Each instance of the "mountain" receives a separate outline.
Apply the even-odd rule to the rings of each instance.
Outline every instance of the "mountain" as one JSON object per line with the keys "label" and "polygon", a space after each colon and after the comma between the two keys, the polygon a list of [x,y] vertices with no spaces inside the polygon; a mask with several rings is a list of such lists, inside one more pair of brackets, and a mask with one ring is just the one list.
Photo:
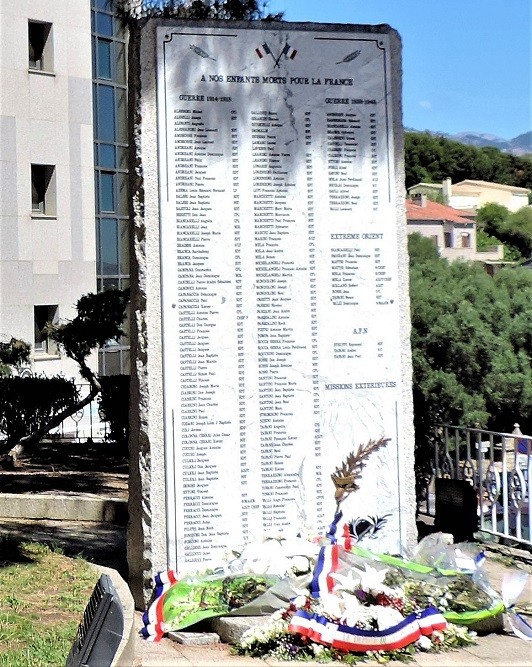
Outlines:
{"label": "mountain", "polygon": [[[442,136],[450,140],[456,141],[461,143],[478,147],[494,147],[504,152],[518,156],[528,154],[532,154],[532,131],[524,133],[512,139],[507,140],[491,134],[471,132],[464,132],[452,135],[447,133],[431,131],[427,130],[428,133],[434,136]],[[406,131],[418,131],[409,129]]]}

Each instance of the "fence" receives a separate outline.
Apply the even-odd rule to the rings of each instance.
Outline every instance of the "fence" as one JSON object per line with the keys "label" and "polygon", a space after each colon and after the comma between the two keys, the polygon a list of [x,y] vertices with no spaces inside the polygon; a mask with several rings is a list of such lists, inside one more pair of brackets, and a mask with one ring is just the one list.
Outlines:
{"label": "fence", "polygon": [[530,518],[532,511],[532,436],[526,436],[521,433],[519,425],[515,424],[513,433],[505,433],[446,425],[436,425],[432,469],[432,477],[427,486],[423,501],[418,508],[420,513],[435,516],[434,478],[446,478],[466,481],[476,490],[478,506],[479,528],[483,531],[528,546],[532,545]]}
{"label": "fence", "polygon": [[[83,408],[70,417],[66,418],[61,425],[50,432],[48,437],[55,440],[78,441],[85,441],[90,439],[95,442],[100,442],[105,440],[109,429],[108,423],[102,420],[99,409],[98,399],[95,398]],[[77,386],[80,393],[80,397],[83,398],[89,394],[90,388],[89,384],[81,384]]]}

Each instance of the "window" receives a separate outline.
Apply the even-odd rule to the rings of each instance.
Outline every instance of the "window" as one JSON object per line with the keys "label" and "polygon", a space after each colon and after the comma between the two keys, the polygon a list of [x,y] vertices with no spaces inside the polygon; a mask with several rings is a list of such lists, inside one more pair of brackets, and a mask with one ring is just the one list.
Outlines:
{"label": "window", "polygon": [[38,305],[34,307],[34,349],[36,354],[57,354],[57,348],[53,341],[48,337],[47,326],[48,323],[57,323],[58,319],[58,305]]}
{"label": "window", "polygon": [[110,40],[98,38],[96,43],[97,47],[96,53],[97,73],[98,78],[103,79],[112,79],[112,67],[114,61],[112,57],[113,53],[113,42]]}
{"label": "window", "polygon": [[53,71],[52,27],[51,23],[32,21],[28,21],[28,28],[29,69],[33,70],[44,71],[50,72]]}
{"label": "window", "polygon": [[115,212],[115,194],[114,190],[115,176],[115,172],[100,171],[100,185],[99,189],[100,199],[99,206],[100,204],[100,211],[110,213]]}
{"label": "window", "polygon": [[447,248],[451,248],[452,246],[452,236],[451,232],[444,232],[444,246]]}
{"label": "window", "polygon": [[460,236],[461,238],[461,247],[464,248],[470,248],[471,246],[471,238],[469,233],[463,232],[462,232]]}
{"label": "window", "polygon": [[56,212],[56,195],[55,172],[55,166],[51,165],[41,165],[31,164],[31,171],[32,207],[32,214],[42,215],[55,216]]}
{"label": "window", "polygon": [[106,142],[116,142],[115,115],[116,110],[115,105],[115,95],[113,86],[102,85],[98,85],[96,99],[96,116],[98,135],[99,139]]}
{"label": "window", "polygon": [[[93,41],[93,98],[96,186],[97,286],[99,291],[112,288],[126,288],[129,283],[129,235],[128,186],[127,137],[126,53],[126,35],[121,21],[117,21],[113,15],[113,4],[111,0],[91,0]],[[126,335],[119,343],[112,341],[99,351],[99,366],[101,374],[129,373],[129,344]]]}

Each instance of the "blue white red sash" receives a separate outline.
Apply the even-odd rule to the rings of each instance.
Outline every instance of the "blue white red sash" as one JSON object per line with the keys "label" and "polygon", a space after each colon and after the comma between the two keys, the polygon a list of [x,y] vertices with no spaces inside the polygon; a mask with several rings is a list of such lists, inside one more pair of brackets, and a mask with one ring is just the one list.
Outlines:
{"label": "blue white red sash", "polygon": [[357,652],[398,650],[416,641],[423,635],[430,636],[434,631],[446,629],[447,624],[440,611],[432,606],[420,612],[411,614],[398,624],[385,630],[379,631],[361,629],[334,622],[321,615],[300,610],[295,613],[288,627],[289,632],[307,637],[313,641],[338,649]]}
{"label": "blue white red sash", "polygon": [[163,608],[165,594],[172,586],[178,582],[177,574],[173,569],[168,571],[157,574],[154,579],[155,584],[152,603],[144,613],[142,618],[144,625],[140,632],[143,637],[149,641],[159,641],[167,631],[164,627]]}

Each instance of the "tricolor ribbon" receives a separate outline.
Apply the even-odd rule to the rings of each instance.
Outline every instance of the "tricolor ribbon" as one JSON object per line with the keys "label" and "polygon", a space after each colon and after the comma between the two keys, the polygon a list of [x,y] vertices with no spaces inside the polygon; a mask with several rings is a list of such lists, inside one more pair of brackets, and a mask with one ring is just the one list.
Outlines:
{"label": "tricolor ribbon", "polygon": [[420,612],[411,614],[398,624],[382,631],[372,630],[365,630],[334,622],[320,614],[299,610],[293,616],[288,628],[289,632],[307,637],[313,641],[338,649],[357,652],[398,650],[416,641],[422,636],[430,636],[435,630],[443,630],[447,627],[447,623],[439,610],[434,607],[430,607]]}
{"label": "tricolor ribbon", "polygon": [[171,570],[157,574],[154,579],[154,590],[152,602],[144,613],[142,618],[144,626],[139,632],[146,640],[155,642],[160,640],[166,632],[164,628],[163,606],[166,592],[175,584],[178,582],[177,576],[175,570]]}
{"label": "tricolor ribbon", "polygon": [[352,537],[348,524],[344,524],[341,538],[336,537],[338,524],[342,517],[342,512],[340,511],[335,514],[333,521],[329,527],[327,537],[332,544],[320,548],[310,587],[311,597],[320,598],[320,591],[332,592],[334,587],[334,580],[331,575],[339,570],[339,557],[342,548],[349,552],[356,541]]}

